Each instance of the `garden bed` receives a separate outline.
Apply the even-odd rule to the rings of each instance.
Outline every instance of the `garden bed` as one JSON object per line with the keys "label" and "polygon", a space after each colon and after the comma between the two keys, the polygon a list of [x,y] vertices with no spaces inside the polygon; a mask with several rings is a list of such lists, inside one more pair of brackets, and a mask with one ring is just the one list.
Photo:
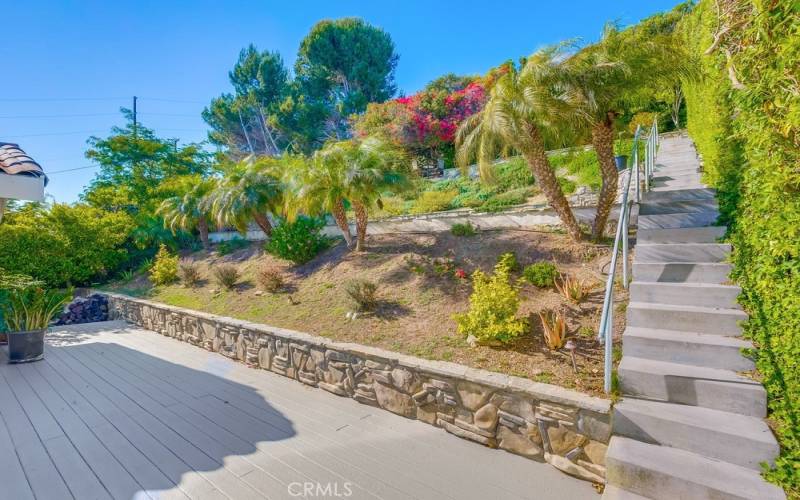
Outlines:
{"label": "garden bed", "polygon": [[[339,341],[359,343],[430,359],[443,360],[572,388],[591,394],[602,394],[603,352],[595,338],[603,296],[602,266],[608,262],[609,249],[603,246],[571,242],[566,235],[543,230],[507,230],[481,233],[470,237],[458,237],[449,233],[378,235],[370,237],[368,251],[360,254],[347,252],[343,244],[338,244],[303,266],[292,266],[265,253],[255,244],[225,256],[200,251],[186,257],[198,263],[203,278],[196,288],[188,288],[178,284],[153,287],[145,276],[140,276],[127,283],[115,283],[105,289],[169,304],[315,334]],[[468,275],[478,268],[490,273],[500,254],[514,251],[521,267],[541,260],[554,262],[560,271],[592,284],[593,288],[582,303],[575,305],[563,298],[556,289],[523,284],[520,291],[520,315],[528,319],[528,328],[520,338],[501,346],[470,346],[457,331],[453,314],[466,311],[472,286],[469,280],[457,277],[459,268]],[[577,347],[575,353],[576,374],[569,351],[547,349],[537,311],[560,308],[566,316],[569,336]],[[353,279],[367,279],[377,284],[379,301],[375,310],[350,319],[353,308],[344,286]],[[288,280],[280,293],[268,293],[260,290],[255,277],[258,269],[267,264],[281,265]],[[242,278],[235,290],[223,290],[211,280],[211,268],[223,262],[234,264],[241,272]],[[615,314],[615,334],[621,335],[625,315]],[[626,300],[625,293],[616,293],[616,311],[620,312]]]}

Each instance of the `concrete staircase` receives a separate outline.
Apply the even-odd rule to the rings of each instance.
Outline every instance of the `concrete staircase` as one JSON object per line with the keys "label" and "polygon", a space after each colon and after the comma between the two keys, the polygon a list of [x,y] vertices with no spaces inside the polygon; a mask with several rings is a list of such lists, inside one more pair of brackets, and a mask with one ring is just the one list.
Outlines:
{"label": "concrete staircase", "polygon": [[753,348],[750,342],[741,338],[740,322],[748,317],[735,302],[740,289],[728,282],[730,245],[718,242],[726,228],[712,226],[719,214],[714,191],[701,185],[699,163],[691,140],[684,136],[663,139],[658,152],[653,187],[639,206],[637,237],[626,329],[623,335],[623,356],[618,368],[618,377],[623,399],[615,405],[611,438],[606,459],[608,482],[603,499],[785,499],[783,490],[764,481],[759,474],[761,462],[772,462],[779,452],[778,444],[763,419],[766,415],[766,394],[761,384],[741,373],[755,369],[752,361],[742,355],[742,348]]}

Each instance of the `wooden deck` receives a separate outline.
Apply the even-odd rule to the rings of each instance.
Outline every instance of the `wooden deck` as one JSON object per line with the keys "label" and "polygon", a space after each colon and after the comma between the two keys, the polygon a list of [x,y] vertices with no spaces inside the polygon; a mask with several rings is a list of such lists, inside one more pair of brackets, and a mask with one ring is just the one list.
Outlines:
{"label": "wooden deck", "polygon": [[589,483],[574,480],[549,466],[459,439],[436,428],[312,388],[262,370],[256,370],[193,346],[121,323],[111,322],[59,329],[49,334],[45,360],[25,365],[7,365],[4,349],[0,349],[0,498],[12,500],[36,499],[224,498],[239,499],[342,498],[365,499],[566,499],[599,498]]}

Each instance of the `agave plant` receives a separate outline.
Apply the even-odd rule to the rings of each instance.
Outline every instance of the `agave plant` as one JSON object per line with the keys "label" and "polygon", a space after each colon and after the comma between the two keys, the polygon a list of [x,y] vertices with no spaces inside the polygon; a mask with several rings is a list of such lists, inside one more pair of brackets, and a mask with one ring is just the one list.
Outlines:
{"label": "agave plant", "polygon": [[64,305],[72,296],[71,290],[66,291],[48,290],[38,287],[29,287],[25,288],[15,288],[7,291],[6,299],[0,307],[5,325],[10,332],[27,332],[47,328],[53,318],[60,312]]}
{"label": "agave plant", "polygon": [[563,315],[560,311],[547,310],[538,313],[543,329],[543,336],[545,343],[550,350],[557,350],[564,346],[567,331],[566,326],[566,321]]}
{"label": "agave plant", "polygon": [[561,275],[559,279],[555,280],[554,284],[556,288],[563,297],[574,304],[580,304],[586,297],[590,289],[590,288],[586,283],[579,279],[568,275]]}

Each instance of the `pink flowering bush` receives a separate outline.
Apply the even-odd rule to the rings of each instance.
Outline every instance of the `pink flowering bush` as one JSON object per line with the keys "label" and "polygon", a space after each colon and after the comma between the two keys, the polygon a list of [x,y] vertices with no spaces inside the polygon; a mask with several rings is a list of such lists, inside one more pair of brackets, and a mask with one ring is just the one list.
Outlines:
{"label": "pink flowering bush", "polygon": [[443,155],[447,149],[452,150],[457,127],[469,116],[481,110],[486,100],[486,89],[480,80],[473,80],[462,87],[454,90],[443,88],[428,88],[411,96],[398,98],[381,104],[370,104],[365,114],[360,117],[355,125],[357,135],[363,136],[381,133],[416,156],[434,160]]}

